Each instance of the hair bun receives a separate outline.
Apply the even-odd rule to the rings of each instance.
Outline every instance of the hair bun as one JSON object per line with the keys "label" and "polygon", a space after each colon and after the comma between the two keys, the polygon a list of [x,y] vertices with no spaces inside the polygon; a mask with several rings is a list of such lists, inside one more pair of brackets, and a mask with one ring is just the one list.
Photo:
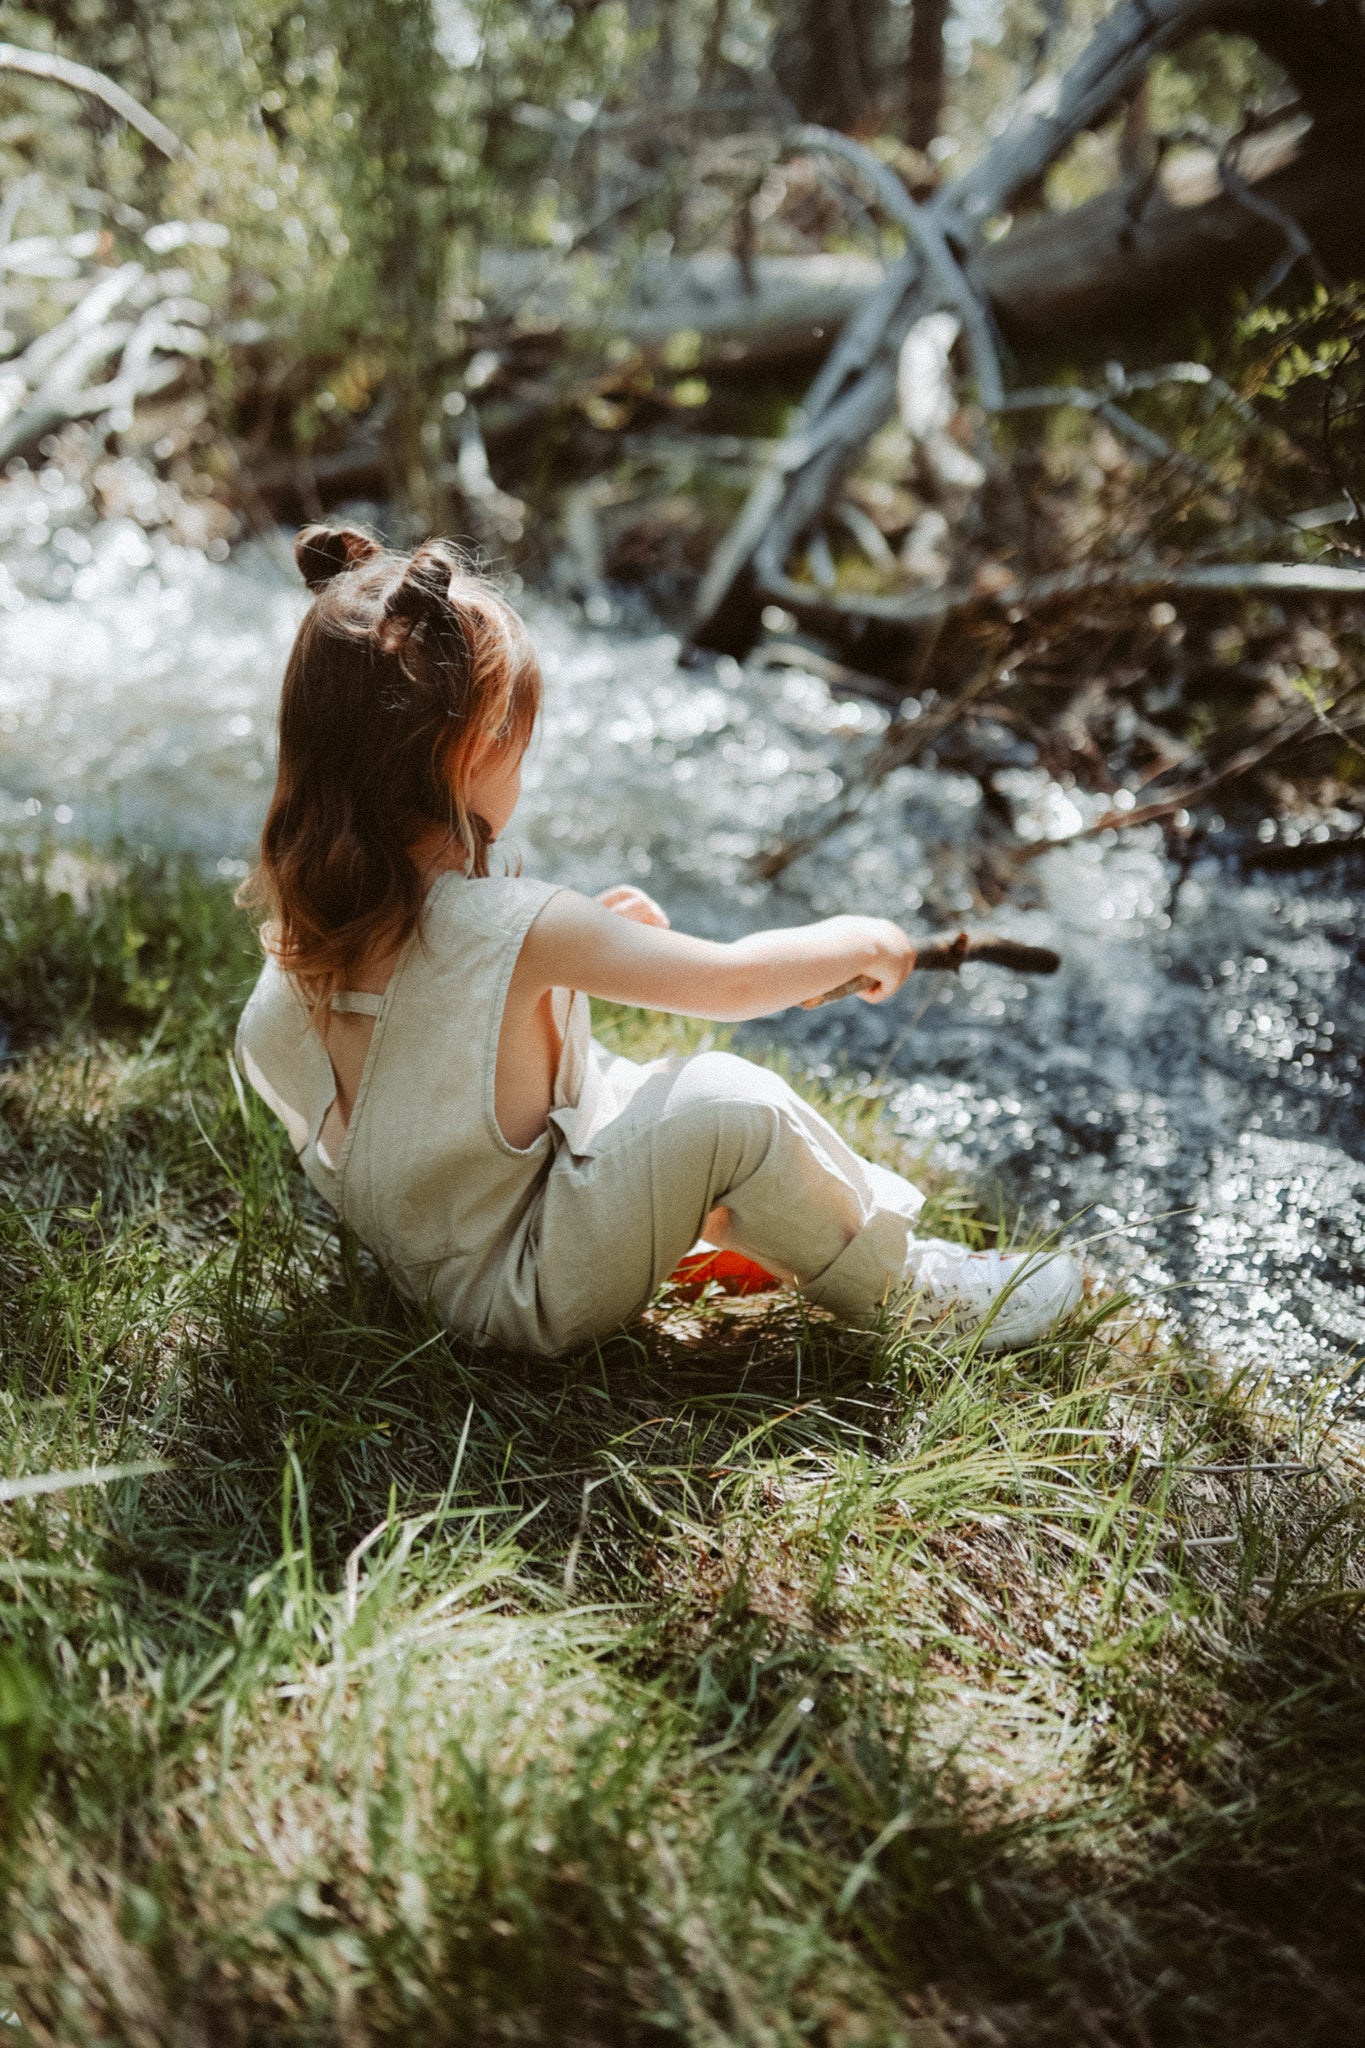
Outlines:
{"label": "hair bun", "polygon": [[372,559],[381,552],[380,544],[358,529],[311,524],[297,535],[294,545],[295,560],[309,590],[318,591],[339,574]]}
{"label": "hair bun", "polygon": [[427,541],[414,552],[403,574],[389,595],[384,612],[384,623],[394,625],[431,625],[439,627],[449,624],[449,596],[452,577],[463,567],[462,557],[451,543],[436,539]]}

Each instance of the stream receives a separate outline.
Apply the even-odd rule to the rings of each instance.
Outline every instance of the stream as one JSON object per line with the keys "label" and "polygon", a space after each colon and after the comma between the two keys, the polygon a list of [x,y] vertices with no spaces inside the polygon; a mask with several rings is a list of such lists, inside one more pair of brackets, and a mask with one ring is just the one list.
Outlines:
{"label": "stream", "polygon": [[[751,1044],[778,1039],[815,1070],[851,1069],[881,1091],[897,1128],[928,1157],[1091,1246],[1090,1257],[1225,1363],[1319,1390],[1339,1414],[1365,1414],[1365,1115],[1360,1080],[1365,997],[1365,929],[1360,851],[1321,862],[1290,833],[1213,831],[1182,871],[1167,861],[1155,827],[1059,848],[1025,869],[1026,886],[987,920],[972,912],[969,863],[982,795],[975,779],[940,766],[899,770],[852,823],[769,885],[748,879],[748,858],[792,816],[835,793],[836,767],[874,740],[887,716],[797,671],[678,668],[676,639],[643,613],[610,627],[587,627],[568,607],[528,596],[523,603],[544,663],[547,704],[516,826],[527,869],[592,890],[632,879],[660,898],[677,924],[714,936],[856,908],[894,917],[916,934],[981,923],[1062,951],[1062,971],[1041,981],[983,968],[911,982],[884,1007],[849,1001],[748,1028]],[[144,842],[187,849],[228,878],[244,873],[272,782],[272,723],[284,658],[304,601],[283,546],[256,542],[217,562],[122,520],[92,521],[80,486],[52,466],[0,488],[0,828],[7,837]],[[998,775],[1023,837],[1074,832],[1091,813],[1088,798],[1057,785],[1010,741]]]}

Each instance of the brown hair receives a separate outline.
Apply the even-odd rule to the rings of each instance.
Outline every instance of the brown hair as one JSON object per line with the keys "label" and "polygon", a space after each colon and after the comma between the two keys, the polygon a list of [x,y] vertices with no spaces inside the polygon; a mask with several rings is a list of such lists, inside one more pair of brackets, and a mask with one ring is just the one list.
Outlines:
{"label": "brown hair", "polygon": [[241,897],[268,910],[263,942],[315,1006],[325,1002],[372,951],[399,947],[419,925],[423,882],[409,849],[424,828],[441,824],[464,847],[469,874],[487,876],[490,829],[468,804],[471,771],[486,748],[526,745],[540,705],[540,671],[523,621],[449,541],[430,540],[409,556],[392,554],[358,529],[311,526],[296,537],[295,558],[313,597],[288,658],[280,700],[278,779],[263,831],[260,863]]}

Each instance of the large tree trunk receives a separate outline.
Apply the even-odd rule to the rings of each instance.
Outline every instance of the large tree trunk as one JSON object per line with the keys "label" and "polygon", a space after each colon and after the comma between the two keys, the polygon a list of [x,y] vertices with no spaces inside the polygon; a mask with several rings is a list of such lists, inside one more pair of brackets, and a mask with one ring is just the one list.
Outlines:
{"label": "large tree trunk", "polygon": [[913,0],[907,71],[907,140],[912,146],[926,153],[941,130],[946,97],[944,29],[950,8],[950,0]]}
{"label": "large tree trunk", "polygon": [[816,122],[846,133],[856,133],[864,126],[875,100],[886,28],[886,0],[790,0],[779,18],[772,62],[774,76],[803,120]]}

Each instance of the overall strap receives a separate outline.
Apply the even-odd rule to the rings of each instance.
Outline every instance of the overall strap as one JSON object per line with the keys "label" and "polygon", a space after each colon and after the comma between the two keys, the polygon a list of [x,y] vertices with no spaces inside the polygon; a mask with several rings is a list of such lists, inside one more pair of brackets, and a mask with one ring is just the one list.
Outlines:
{"label": "overall strap", "polygon": [[333,1013],[360,1015],[377,1018],[381,1012],[383,997],[376,993],[351,990],[343,990],[335,992],[330,1000]]}

